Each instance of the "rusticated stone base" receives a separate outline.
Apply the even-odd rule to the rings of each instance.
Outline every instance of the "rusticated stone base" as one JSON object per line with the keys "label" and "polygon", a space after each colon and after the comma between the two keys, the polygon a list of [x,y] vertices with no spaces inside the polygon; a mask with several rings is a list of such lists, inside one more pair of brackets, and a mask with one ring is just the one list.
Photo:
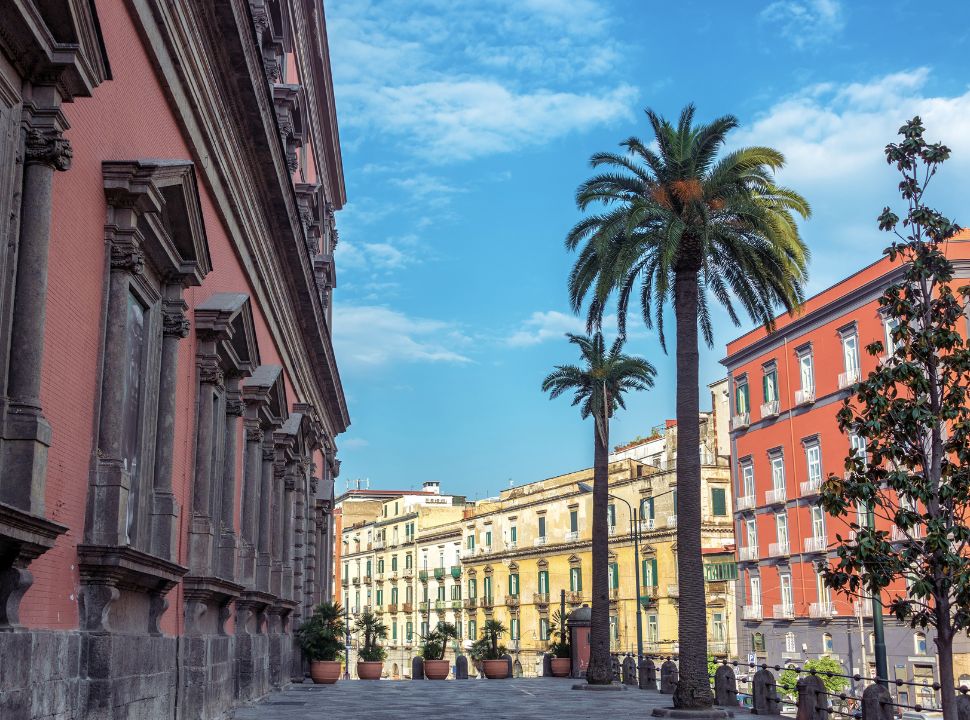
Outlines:
{"label": "rusticated stone base", "polygon": [[235,672],[236,668],[234,646],[236,638],[222,635],[206,635],[202,636],[186,636],[181,639],[181,687],[179,701],[181,718],[223,718],[234,704],[236,679]]}
{"label": "rusticated stone base", "polygon": [[693,709],[663,708],[654,708],[652,712],[653,717],[669,718],[671,720],[726,720],[734,716],[733,712],[720,708],[713,708]]}
{"label": "rusticated stone base", "polygon": [[0,632],[0,717],[14,719],[44,718],[54,720],[70,720],[83,716],[84,699],[80,673],[81,643],[78,633],[47,631]]}
{"label": "rusticated stone base", "polygon": [[265,635],[236,635],[236,690],[238,702],[249,702],[262,697],[272,689],[269,680],[269,638]]}

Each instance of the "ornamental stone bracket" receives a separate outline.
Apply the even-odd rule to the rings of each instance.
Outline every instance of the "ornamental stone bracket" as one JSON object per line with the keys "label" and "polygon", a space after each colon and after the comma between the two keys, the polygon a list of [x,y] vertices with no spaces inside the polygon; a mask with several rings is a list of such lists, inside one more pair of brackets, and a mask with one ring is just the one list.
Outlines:
{"label": "ornamental stone bracket", "polygon": [[19,614],[21,600],[34,581],[28,567],[32,561],[54,546],[57,537],[67,532],[67,527],[0,503],[0,631],[20,629]]}
{"label": "ornamental stone bracket", "polygon": [[301,86],[295,84],[275,83],[273,87],[273,97],[281,141],[285,150],[287,166],[290,173],[295,172],[299,166],[296,151],[305,144],[306,136],[305,105]]}
{"label": "ornamental stone bracket", "polygon": [[321,243],[323,238],[322,205],[322,196],[323,190],[321,185],[317,183],[295,183],[295,190],[299,212],[304,231],[304,236],[308,253],[311,258],[317,256],[321,251]]}
{"label": "ornamental stone bracket", "polygon": [[286,52],[290,51],[289,33],[287,29],[287,18],[284,7],[276,0],[250,0],[250,7],[253,25],[263,61],[263,66],[267,81],[271,84],[278,82],[281,75],[280,60]]}
{"label": "ornamental stone bracket", "polygon": [[240,596],[244,586],[215,577],[204,577],[188,575],[182,579],[183,594],[185,605],[186,633],[192,635],[227,635],[225,624],[230,616],[230,604]]}
{"label": "ornamental stone bracket", "polygon": [[[80,625],[83,632],[140,632],[160,636],[159,621],[168,606],[165,596],[186,572],[187,568],[130,547],[84,544],[77,546],[78,562],[81,583],[80,602]],[[130,594],[134,595],[120,604],[115,608],[116,601]]]}

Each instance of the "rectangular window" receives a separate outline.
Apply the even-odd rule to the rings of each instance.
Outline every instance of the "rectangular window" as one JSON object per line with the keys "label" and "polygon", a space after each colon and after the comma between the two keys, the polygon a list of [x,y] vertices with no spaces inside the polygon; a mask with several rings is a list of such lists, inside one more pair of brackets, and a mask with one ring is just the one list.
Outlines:
{"label": "rectangular window", "polygon": [[477,598],[477,580],[474,578],[470,578],[468,581],[468,597],[472,599]]}
{"label": "rectangular window", "polygon": [[741,466],[742,486],[742,496],[749,497],[753,497],[755,493],[754,472],[753,465],[750,461],[745,463]]}
{"label": "rectangular window", "polygon": [[608,579],[609,587],[613,590],[617,590],[619,586],[619,580],[618,563],[610,563],[608,567]]}
{"label": "rectangular window", "polygon": [[411,569],[412,567],[412,555],[409,553],[405,555],[405,569]]}
{"label": "rectangular window", "polygon": [[740,415],[750,412],[749,390],[747,381],[746,380],[736,384],[735,399],[735,414]]}
{"label": "rectangular window", "polygon": [[483,581],[483,596],[489,600],[493,599],[492,588],[492,579],[490,576],[486,576]]}
{"label": "rectangular window", "polygon": [[476,620],[468,620],[468,639],[478,639],[477,632],[477,624]]}
{"label": "rectangular window", "polygon": [[510,529],[510,540],[513,544],[517,542],[517,527],[513,525]]}
{"label": "rectangular window", "polygon": [[451,591],[451,600],[461,600],[461,586],[458,582],[452,586]]}
{"label": "rectangular window", "polygon": [[816,577],[817,595],[819,603],[828,603],[830,599],[829,589],[825,584],[823,575],[817,573]]}
{"label": "rectangular window", "polygon": [[383,590],[379,588],[376,592],[376,604],[379,606],[383,605]]}
{"label": "rectangular window", "polygon": [[391,604],[398,604],[399,591],[397,587],[391,587]]}
{"label": "rectangular window", "polygon": [[582,591],[582,572],[580,567],[574,567],[570,569],[570,590],[574,592],[578,592]]}
{"label": "rectangular window", "polygon": [[894,338],[893,334],[899,326],[899,319],[888,315],[884,317],[885,341],[884,347],[886,355],[892,355],[895,351],[902,343]]}
{"label": "rectangular window", "polygon": [[781,454],[773,454],[770,459],[772,476],[772,487],[777,490],[785,488],[785,478],[784,459]]}
{"label": "rectangular window", "polygon": [[812,529],[812,534],[814,538],[826,538],[826,534],[824,520],[824,511],[821,507],[816,505],[811,507]]}
{"label": "rectangular window", "polygon": [[725,642],[725,629],[724,614],[721,612],[714,612],[712,615],[712,640],[715,642]]}
{"label": "rectangular window", "polygon": [[484,543],[485,547],[491,547],[492,543],[492,534],[491,530],[485,531],[485,538]]}
{"label": "rectangular window", "polygon": [[410,642],[413,638],[413,621],[407,621],[406,624],[406,631],[405,629],[406,634],[405,639]]}
{"label": "rectangular window", "polygon": [[641,519],[651,520],[655,520],[655,505],[653,497],[647,497],[640,500],[640,515]]}
{"label": "rectangular window", "polygon": [[647,641],[651,643],[657,643],[659,640],[659,629],[658,616],[655,614],[651,614],[647,616]]}
{"label": "rectangular window", "polygon": [[798,355],[799,372],[801,385],[802,390],[810,394],[814,393],[814,375],[813,356],[810,351],[806,351]]}
{"label": "rectangular window", "polygon": [[615,641],[619,639],[619,628],[618,617],[614,615],[610,615],[610,638]]}
{"label": "rectangular window", "polygon": [[427,637],[429,630],[429,623],[426,621],[421,621],[421,628],[420,633],[422,637]]}
{"label": "rectangular window", "polygon": [[548,641],[550,637],[549,630],[549,620],[546,618],[539,618],[539,639],[542,641]]}
{"label": "rectangular window", "polygon": [[777,373],[774,367],[769,368],[771,369],[766,369],[763,376],[763,395],[765,403],[770,403],[778,400],[777,379]]}
{"label": "rectangular window", "polygon": [[783,550],[787,550],[789,538],[788,531],[788,522],[787,515],[784,511],[780,513],[776,514],[776,538],[779,545]]}
{"label": "rectangular window", "polygon": [[857,334],[853,333],[842,335],[842,340],[844,367],[846,373],[854,383],[858,378],[860,365]]}
{"label": "rectangular window", "polygon": [[510,623],[509,632],[510,630],[510,640],[516,641],[520,639],[519,630],[519,620],[516,618],[511,618]]}
{"label": "rectangular window", "polygon": [[468,550],[474,550],[475,546],[475,535],[473,534],[466,537],[466,546]]}
{"label": "rectangular window", "polygon": [[127,309],[125,347],[124,394],[121,404],[122,430],[121,443],[121,461],[129,473],[130,490],[129,509],[126,528],[129,541],[137,536],[137,523],[138,509],[141,503],[141,462],[140,458],[143,414],[142,378],[144,371],[144,359],[146,339],[146,307],[129,291],[127,299]]}
{"label": "rectangular window", "polygon": [[541,515],[538,518],[538,537],[545,538],[546,534],[546,520],[545,516]]}
{"label": "rectangular window", "polygon": [[820,488],[822,481],[822,472],[820,446],[817,442],[813,442],[805,446],[807,469],[807,479],[813,489]]}
{"label": "rectangular window", "polygon": [[793,605],[793,597],[792,592],[791,575],[787,574],[779,574],[780,590],[780,594],[782,605],[786,608],[791,608]]}
{"label": "rectangular window", "polygon": [[549,575],[547,570],[540,570],[538,573],[538,592],[542,594],[549,594]]}
{"label": "rectangular window", "polygon": [[391,570],[392,572],[396,572],[398,568],[397,556],[396,555],[392,555],[391,560]]}
{"label": "rectangular window", "polygon": [[437,601],[444,601],[446,598],[446,589],[444,584],[439,584],[437,591]]}
{"label": "rectangular window", "polygon": [[406,599],[405,602],[409,603],[409,604],[413,602],[413,588],[411,585],[407,585],[405,591],[405,595]]}
{"label": "rectangular window", "polygon": [[578,510],[570,510],[570,532],[578,532]]}
{"label": "rectangular window", "polygon": [[610,528],[615,528],[616,524],[616,509],[615,504],[608,504],[608,524]]}
{"label": "rectangular window", "polygon": [[519,592],[519,575],[515,573],[510,574],[508,579],[509,595],[514,597],[518,596]]}
{"label": "rectangular window", "polygon": [[641,582],[644,587],[656,587],[658,583],[657,566],[657,558],[642,559],[641,566]]}
{"label": "rectangular window", "polygon": [[392,640],[397,640],[398,636],[398,626],[396,622],[392,624]]}
{"label": "rectangular window", "polygon": [[758,544],[756,518],[748,518],[745,522],[746,528],[747,546],[757,548]]}
{"label": "rectangular window", "polygon": [[760,576],[751,576],[749,581],[751,598],[750,599],[750,604],[752,607],[759,608],[761,607],[761,591]]}
{"label": "rectangular window", "polygon": [[712,515],[716,517],[723,517],[727,515],[726,508],[726,491],[722,488],[711,488],[712,508]]}

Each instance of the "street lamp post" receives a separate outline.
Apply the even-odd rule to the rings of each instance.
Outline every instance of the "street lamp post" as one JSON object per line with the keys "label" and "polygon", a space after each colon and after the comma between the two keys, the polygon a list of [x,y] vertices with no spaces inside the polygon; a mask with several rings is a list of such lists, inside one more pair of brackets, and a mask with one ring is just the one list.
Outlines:
{"label": "street lamp post", "polygon": [[344,679],[350,679],[350,671],[351,635],[349,612],[349,598],[345,608],[345,657],[346,661]]}
{"label": "street lamp post", "polygon": [[[639,529],[637,519],[637,514],[629,501],[609,493],[610,498],[623,502],[628,508],[630,514],[631,530],[631,535],[634,545],[635,578],[636,625],[638,662],[643,659],[643,649],[642,622],[640,600],[640,574],[639,551]],[[592,493],[593,489],[589,484],[580,481],[577,485],[581,493]]]}

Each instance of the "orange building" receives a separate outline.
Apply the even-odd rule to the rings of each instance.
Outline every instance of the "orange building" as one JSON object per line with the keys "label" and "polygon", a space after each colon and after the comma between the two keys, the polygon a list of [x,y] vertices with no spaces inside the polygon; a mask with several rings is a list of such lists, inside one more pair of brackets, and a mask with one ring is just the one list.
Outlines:
{"label": "orange building", "polygon": [[[830,555],[839,535],[846,542],[851,535],[847,523],[827,516],[817,502],[820,485],[829,474],[844,472],[844,460],[853,448],[864,449],[861,439],[843,435],[835,417],[852,384],[875,368],[878,360],[864,351],[869,342],[887,338],[890,323],[880,312],[878,300],[885,288],[900,277],[902,266],[883,258],[807,300],[796,316],[780,315],[772,332],[759,327],[728,344],[725,364],[731,384],[731,457],[739,573],[739,645],[741,653],[772,664],[803,661],[825,655],[836,656],[851,673],[875,674],[870,603],[839,596],[825,587],[814,566]],[[892,677],[918,682],[938,678],[932,640],[885,615],[888,667]],[[964,233],[948,243],[946,254],[955,262],[957,278],[970,278],[970,233]],[[907,700],[933,705],[932,690]],[[970,668],[957,667],[957,674],[963,676]]]}

